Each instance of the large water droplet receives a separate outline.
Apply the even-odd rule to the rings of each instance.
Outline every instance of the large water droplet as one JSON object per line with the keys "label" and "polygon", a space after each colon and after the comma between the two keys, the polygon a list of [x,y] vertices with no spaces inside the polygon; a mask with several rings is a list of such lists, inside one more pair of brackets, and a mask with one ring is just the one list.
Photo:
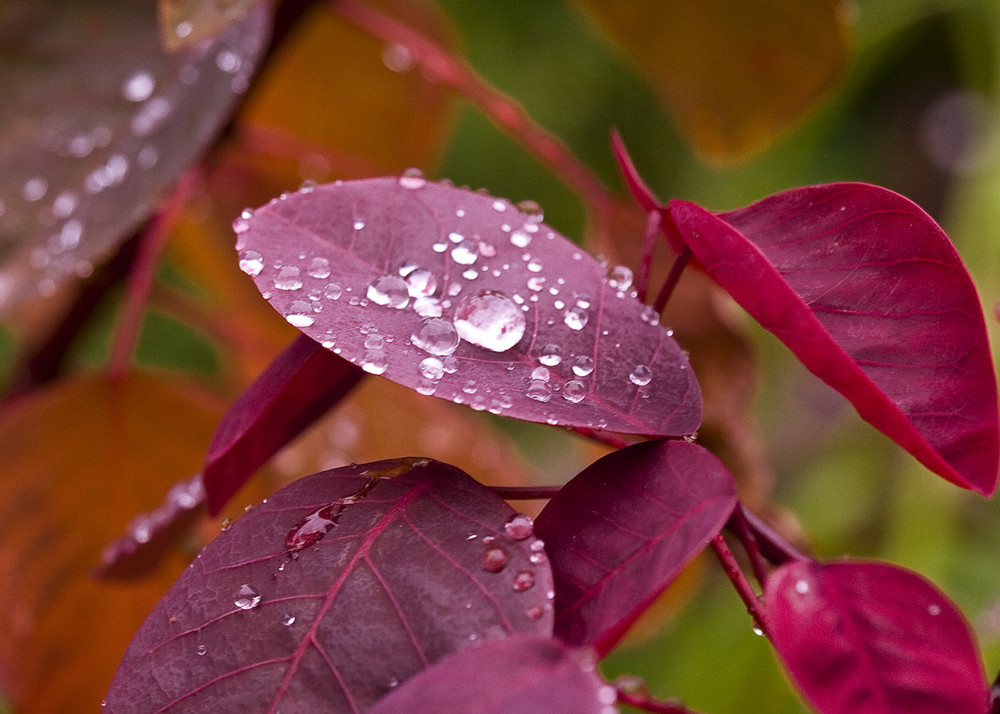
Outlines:
{"label": "large water droplet", "polygon": [[263,257],[259,252],[251,250],[243,250],[239,256],[239,267],[245,273],[250,276],[255,276],[260,273],[263,267]]}
{"label": "large water droplet", "polygon": [[652,378],[652,371],[647,365],[637,365],[632,371],[629,376],[631,382],[639,386],[648,385]]}
{"label": "large water droplet", "polygon": [[294,266],[285,266],[280,269],[274,281],[274,288],[282,290],[296,290],[301,288],[303,284],[299,268]]}
{"label": "large water droplet", "polygon": [[557,344],[545,344],[542,348],[538,355],[538,359],[541,364],[549,367],[559,365],[562,359],[562,350]]}
{"label": "large water droplet", "polygon": [[414,190],[422,188],[426,185],[426,180],[422,172],[418,169],[414,168],[404,170],[399,179],[399,185],[405,189]]}
{"label": "large water droplet", "polygon": [[379,375],[383,374],[386,370],[388,366],[388,358],[386,352],[380,349],[367,349],[362,356],[361,365],[362,369],[372,374]]}
{"label": "large water droplet", "polygon": [[340,285],[335,283],[329,283],[324,289],[323,294],[325,298],[332,300],[338,300],[342,293],[342,289]]}
{"label": "large water droplet", "polygon": [[288,311],[285,315],[286,320],[292,325],[300,328],[312,326],[314,319],[312,305],[308,302],[300,300],[296,300],[291,303]]}
{"label": "large water droplet", "polygon": [[527,397],[540,402],[545,402],[549,401],[552,395],[552,390],[547,381],[536,379],[531,379],[525,394]]}
{"label": "large water droplet", "polygon": [[406,282],[397,275],[386,275],[376,279],[367,289],[367,298],[377,304],[399,309],[405,308],[409,301],[409,294]]}
{"label": "large water droplet", "polygon": [[455,325],[446,319],[438,318],[430,318],[422,321],[420,326],[411,336],[411,341],[413,345],[431,354],[440,356],[452,354],[458,346],[460,342],[459,334]]}
{"label": "large water droplet", "polygon": [[519,541],[525,540],[533,535],[533,521],[527,514],[514,514],[507,522],[504,527],[506,534],[514,540]]}
{"label": "large water droplet", "polygon": [[236,594],[234,603],[236,607],[245,610],[253,609],[261,602],[261,596],[259,592],[251,586],[247,584],[243,584],[239,589]]}
{"label": "large water droplet", "polygon": [[496,573],[500,572],[506,567],[508,560],[508,553],[503,547],[495,545],[491,545],[485,549],[483,556],[483,567],[487,572]]}
{"label": "large water droplet", "polygon": [[633,279],[633,272],[627,267],[619,265],[611,268],[607,275],[607,281],[610,286],[617,290],[627,290],[631,287]]}
{"label": "large water droplet", "polygon": [[585,355],[580,355],[573,359],[572,370],[575,375],[582,377],[587,376],[592,373],[594,366],[593,359]]}
{"label": "large water droplet", "polygon": [[573,330],[580,330],[584,328],[588,321],[589,317],[586,310],[578,307],[574,307],[567,309],[564,313],[564,323]]}
{"label": "large water droplet", "polygon": [[440,380],[445,373],[443,363],[438,359],[434,357],[428,357],[421,361],[418,367],[421,375],[431,380]]}
{"label": "large water droplet", "polygon": [[585,398],[587,390],[583,382],[579,380],[570,380],[564,384],[562,394],[563,398],[572,403],[577,403],[581,401]]}
{"label": "large water droplet", "polygon": [[331,273],[329,261],[325,258],[321,257],[316,257],[311,262],[308,269],[308,274],[312,277],[322,279],[329,277],[330,273]]}
{"label": "large water droplet", "polygon": [[504,352],[515,346],[521,339],[525,330],[526,321],[523,313],[517,305],[503,293],[492,291],[481,291],[463,299],[455,311],[454,326],[461,338],[479,347],[495,352]]}

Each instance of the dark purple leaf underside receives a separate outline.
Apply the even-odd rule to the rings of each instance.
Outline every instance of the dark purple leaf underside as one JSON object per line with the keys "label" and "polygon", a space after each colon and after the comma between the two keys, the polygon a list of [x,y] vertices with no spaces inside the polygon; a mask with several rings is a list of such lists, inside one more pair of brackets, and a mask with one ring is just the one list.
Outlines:
{"label": "dark purple leaf underside", "polygon": [[693,432],[701,420],[700,392],[684,354],[650,309],[635,300],[627,284],[588,255],[541,223],[538,212],[524,212],[505,200],[412,177],[374,179],[311,187],[275,200],[236,222],[240,263],[274,307],[307,334],[357,365],[424,393],[526,420],[656,435],[679,435]]}
{"label": "dark purple leaf underside", "polygon": [[419,675],[381,701],[371,710],[371,714],[525,714],[615,714],[615,690],[602,682],[595,672],[592,653],[576,651],[557,640],[530,635],[515,635],[453,654]]}
{"label": "dark purple leaf underside", "polygon": [[207,454],[203,475],[207,503],[210,513],[216,514],[259,467],[344,397],[364,375],[359,368],[325,349],[304,334],[287,347],[230,408],[215,433]]}
{"label": "dark purple leaf underside", "polygon": [[770,637],[787,670],[808,701],[822,714],[942,714],[982,714],[987,706],[987,689],[977,648],[966,622],[952,603],[930,583],[915,573],[888,564],[846,562],[823,564],[802,560],[783,565],[770,576],[765,591],[770,621]]}
{"label": "dark purple leaf underside", "polygon": [[928,468],[955,484],[990,495],[996,487],[1000,454],[996,379],[979,298],[969,275],[944,232],[916,205],[887,189],[861,184],[833,184],[786,191],[743,209],[715,216],[694,204],[672,201],[668,211],[689,246],[708,271],[760,324],[778,336],[811,371],[846,396],[865,419],[903,446]]}
{"label": "dark purple leaf underside", "polygon": [[219,37],[184,52],[169,54],[160,45],[155,2],[11,0],[0,3],[0,95],[0,166],[4,167],[0,191],[0,283],[0,306],[8,307],[23,299],[51,293],[62,279],[72,275],[85,276],[150,214],[171,184],[215,138],[245,89],[266,46],[270,31],[270,7],[264,2]]}
{"label": "dark purple leaf underside", "polygon": [[650,441],[631,446],[603,457],[567,483],[543,510],[536,522],[536,533],[545,541],[556,583],[556,634],[572,645],[593,645],[602,653],[608,652],[638,615],[663,591],[685,565],[720,531],[737,503],[731,476],[717,459],[702,447],[682,441]]}
{"label": "dark purple leaf underside", "polygon": [[516,632],[552,634],[551,572],[536,540],[507,504],[458,469],[427,459],[396,459],[323,472],[298,480],[251,510],[203,551],[152,612],[129,647],[109,691],[106,712],[296,711],[362,712],[403,681],[454,651]]}

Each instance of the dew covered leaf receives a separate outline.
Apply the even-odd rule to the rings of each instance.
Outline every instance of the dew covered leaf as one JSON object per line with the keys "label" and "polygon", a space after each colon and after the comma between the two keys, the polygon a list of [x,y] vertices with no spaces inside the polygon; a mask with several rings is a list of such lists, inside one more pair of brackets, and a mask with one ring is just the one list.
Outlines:
{"label": "dew covered leaf", "polygon": [[783,663],[807,700],[822,714],[887,714],[904,711],[910,714],[978,714],[986,710],[987,688],[979,655],[971,631],[958,609],[926,579],[910,571],[884,563],[842,561],[824,564],[803,560],[788,563],[773,571],[764,590],[770,620],[769,635]]}
{"label": "dew covered leaf", "polygon": [[592,653],[573,649],[558,640],[531,635],[518,634],[455,653],[415,677],[382,700],[371,710],[371,714],[506,714],[533,712],[549,714],[612,714],[617,711],[612,705],[615,699],[615,690],[604,683],[595,672]]}
{"label": "dew covered leaf", "polygon": [[556,634],[571,645],[592,645],[603,653],[609,651],[635,619],[720,530],[736,506],[736,495],[731,476],[716,458],[700,446],[682,441],[647,441],[621,449],[598,460],[567,483],[540,513],[534,530],[545,543],[556,581]]}
{"label": "dew covered leaf", "polygon": [[551,575],[526,517],[520,517],[497,496],[454,467],[426,459],[405,458],[357,465],[314,474],[287,486],[251,510],[209,545],[182,575],[140,628],[122,661],[108,695],[108,712],[289,710],[302,711],[365,711],[395,686],[454,651],[519,632],[552,635]]}
{"label": "dew covered leaf", "polygon": [[206,500],[210,513],[216,514],[262,464],[326,412],[354,387],[364,374],[359,368],[325,349],[305,335],[300,335],[272,363],[230,408],[217,429],[207,453],[203,474]]}
{"label": "dew covered leaf", "polygon": [[135,373],[117,380],[97,376],[56,383],[5,407],[0,417],[0,543],[0,655],[5,691],[21,714],[45,714],[95,710],[131,637],[185,564],[182,558],[172,552],[163,569],[144,580],[127,584],[103,582],[92,577],[106,543],[122,532],[141,527],[131,519],[138,513],[158,505],[173,483],[196,472],[222,409],[221,401],[188,383]]}
{"label": "dew covered leaf", "polygon": [[700,394],[686,358],[668,331],[657,324],[655,313],[631,297],[629,271],[606,268],[543,224],[538,210],[523,211],[503,200],[406,175],[312,187],[280,198],[235,221],[240,263],[270,303],[296,327],[355,364],[424,393],[526,420],[656,435],[679,435],[693,432],[700,420]]}
{"label": "dew covered leaf", "polygon": [[19,301],[54,291],[58,282],[72,275],[85,275],[147,217],[172,183],[215,138],[248,82],[266,45],[270,29],[269,10],[264,3],[216,39],[172,56],[160,47],[155,3],[105,0],[83,3],[32,0],[0,3],[0,85],[4,98],[0,114],[0,164],[6,168],[0,186],[0,308],[9,308]]}
{"label": "dew covered leaf", "polygon": [[810,370],[849,399],[861,416],[910,452],[931,471],[956,484],[989,495],[996,487],[1000,454],[996,378],[979,297],[968,273],[944,231],[914,203],[886,189],[863,184],[845,183],[802,188],[777,194],[743,209],[715,215],[695,205],[675,200],[669,204],[669,215],[690,248],[711,275],[753,318],[783,341]]}

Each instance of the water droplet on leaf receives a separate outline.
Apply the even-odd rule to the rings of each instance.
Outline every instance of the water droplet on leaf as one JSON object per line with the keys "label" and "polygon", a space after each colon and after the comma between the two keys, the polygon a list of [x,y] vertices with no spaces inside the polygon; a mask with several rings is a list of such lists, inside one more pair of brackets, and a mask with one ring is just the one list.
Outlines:
{"label": "water droplet on leaf", "polygon": [[508,555],[506,550],[500,546],[495,545],[491,545],[485,549],[483,556],[483,567],[487,572],[496,573],[501,572],[505,567],[508,561]]}
{"label": "water droplet on leaf", "polygon": [[633,272],[627,267],[619,265],[610,269],[607,275],[607,282],[614,289],[623,291],[627,290],[631,287],[633,279]]}
{"label": "water droplet on leaf", "polygon": [[300,300],[296,300],[291,303],[288,311],[285,315],[286,320],[292,325],[301,328],[312,326],[314,319],[312,305],[308,302]]}
{"label": "water droplet on leaf", "polygon": [[440,356],[449,355],[459,346],[460,340],[456,326],[446,319],[438,318],[430,318],[422,321],[421,325],[411,336],[411,341],[413,345],[431,354]]}
{"label": "water droplet on leaf", "polygon": [[444,374],[444,370],[443,363],[438,359],[434,357],[428,357],[421,361],[419,368],[420,374],[425,377],[432,380],[440,380]]}
{"label": "water droplet on leaf", "polygon": [[523,592],[531,588],[535,582],[535,578],[533,573],[529,571],[521,571],[513,578],[512,585],[515,592]]}
{"label": "water droplet on leaf", "polygon": [[369,300],[377,304],[398,309],[405,308],[409,302],[409,294],[406,282],[397,275],[386,275],[376,279],[368,288],[366,294]]}
{"label": "water droplet on leaf", "polygon": [[414,298],[425,298],[432,295],[437,290],[437,280],[429,270],[417,267],[405,274],[404,280],[406,284],[409,295]]}
{"label": "water droplet on leaf", "polygon": [[586,310],[578,307],[573,307],[566,310],[564,314],[564,323],[573,330],[580,330],[584,328],[588,322],[589,316]]}
{"label": "water droplet on leaf", "polygon": [[303,284],[299,268],[294,266],[285,266],[280,269],[274,281],[274,288],[288,291],[300,289]]}
{"label": "water droplet on leaf", "polygon": [[581,377],[586,376],[592,373],[594,366],[593,359],[588,356],[580,355],[573,359],[572,370],[574,374]]}
{"label": "water droplet on leaf", "polygon": [[450,254],[453,260],[460,265],[471,265],[476,262],[478,255],[478,247],[476,243],[470,240],[464,240],[453,248]]}
{"label": "water droplet on leaf", "polygon": [[542,347],[538,357],[539,362],[543,365],[551,367],[560,364],[562,357],[562,350],[557,344],[547,344]]}
{"label": "water droplet on leaf", "polygon": [[281,621],[283,625],[287,627],[292,625],[296,621],[296,617],[289,614],[284,614]]}
{"label": "water droplet on leaf", "polygon": [[519,541],[525,540],[533,535],[533,522],[531,518],[524,514],[514,514],[507,522],[504,527],[508,536],[514,540]]}
{"label": "water droplet on leaf", "polygon": [[236,607],[245,610],[253,609],[260,604],[261,598],[260,593],[251,586],[247,584],[243,584],[239,589],[236,594],[234,603]]}
{"label": "water droplet on leaf", "polygon": [[388,366],[388,358],[386,352],[380,349],[370,349],[365,351],[362,357],[361,366],[363,370],[372,374],[379,375],[383,374],[386,370]]}
{"label": "water droplet on leaf", "polygon": [[403,172],[399,179],[399,185],[404,188],[410,190],[414,190],[422,188],[427,184],[422,171],[413,167]]}
{"label": "water droplet on leaf", "polygon": [[562,397],[571,403],[577,403],[583,400],[586,395],[586,386],[579,380],[570,380],[563,386]]}
{"label": "water droplet on leaf", "polygon": [[648,366],[644,365],[637,365],[632,371],[629,376],[630,381],[638,386],[644,386],[649,384],[652,378],[652,372]]}
{"label": "water droplet on leaf", "polygon": [[331,272],[329,262],[326,258],[320,257],[316,257],[311,262],[308,269],[308,274],[312,277],[322,279],[329,277]]}
{"label": "water droplet on leaf", "polygon": [[207,647],[203,644],[199,644],[196,648],[196,654],[199,656],[204,656],[207,652]]}
{"label": "water droplet on leaf", "polygon": [[502,293],[493,291],[481,291],[463,299],[456,309],[454,320],[454,325],[459,337],[479,347],[495,352],[504,352],[515,346],[521,339],[525,330],[526,321],[523,313],[513,301]]}

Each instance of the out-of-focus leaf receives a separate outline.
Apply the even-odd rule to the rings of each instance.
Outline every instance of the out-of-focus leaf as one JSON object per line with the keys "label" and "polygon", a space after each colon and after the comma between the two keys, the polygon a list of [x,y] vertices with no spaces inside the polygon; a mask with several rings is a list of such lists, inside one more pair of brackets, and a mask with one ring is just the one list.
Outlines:
{"label": "out-of-focus leaf", "polygon": [[995,490],[1000,466],[1000,435],[996,378],[983,316],[975,286],[946,234],[924,211],[900,195],[875,186],[844,183],[797,189],[774,195],[748,207],[716,216],[693,204],[672,200],[668,213],[689,246],[709,272],[761,325],[777,335],[809,369],[849,399],[861,416],[900,444],[931,470],[955,484],[989,494]]}
{"label": "out-of-focus leaf", "polygon": [[839,79],[848,60],[847,35],[840,4],[834,0],[760,0],[750,3],[734,0],[673,1],[669,2],[578,0],[579,4],[644,71],[697,153],[712,163],[725,163],[744,158],[766,148],[797,120]]}
{"label": "out-of-focus leaf", "polygon": [[456,653],[421,673],[381,701],[371,710],[371,714],[513,714],[533,712],[548,714],[613,714],[616,692],[596,675],[592,653],[575,650],[555,639],[519,634]]}
{"label": "out-of-focus leaf", "polygon": [[0,459],[5,464],[0,481],[0,619],[0,669],[19,713],[32,714],[95,710],[132,635],[184,565],[175,557],[161,573],[146,581],[124,584],[97,581],[92,575],[105,544],[127,529],[134,515],[158,504],[173,482],[196,473],[221,410],[219,402],[191,386],[136,373],[118,381],[94,376],[57,384],[7,407],[0,418]]}
{"label": "out-of-focus leaf", "polygon": [[526,420],[657,435],[689,434],[700,422],[700,393],[685,356],[652,312],[628,293],[632,274],[608,269],[542,224],[539,211],[524,212],[503,200],[408,175],[312,187],[277,199],[235,222],[240,263],[272,305],[293,325],[355,364],[424,393]]}
{"label": "out-of-focus leaf", "polygon": [[928,581],[913,572],[883,563],[841,562],[822,564],[804,560],[787,563],[772,573],[765,588],[772,642],[791,676],[807,700],[822,714],[941,714],[979,714],[986,709],[987,689],[979,654],[967,623],[954,605]]}
{"label": "out-of-focus leaf", "polygon": [[305,335],[300,335],[247,390],[231,407],[216,431],[206,457],[203,479],[209,513],[218,513],[224,505],[262,464],[321,416],[353,388],[364,374],[359,368],[325,349]]}
{"label": "out-of-focus leaf", "polygon": [[517,632],[552,634],[551,573],[528,521],[460,470],[428,459],[407,458],[358,465],[312,475],[287,486],[238,520],[200,555],[155,608],[130,645],[109,691],[107,712],[278,710],[315,711],[364,711],[394,687],[452,652]]}
{"label": "out-of-focus leaf", "polygon": [[172,183],[213,140],[244,90],[268,39],[270,19],[264,4],[215,40],[179,54],[168,56],[159,44],[154,3],[101,1],[78,3],[45,1],[0,3],[0,87],[5,98],[0,111],[0,165],[5,167],[0,196],[0,308],[8,308],[29,297],[53,293],[58,283],[71,275],[85,275],[147,216]]}
{"label": "out-of-focus leaf", "polygon": [[737,504],[731,476],[717,459],[700,446],[682,441],[647,441],[620,450],[601,458],[565,485],[543,510],[536,522],[536,533],[545,542],[556,582],[556,634],[570,644],[595,646],[602,653],[609,651],[639,614],[667,587],[684,565],[697,555],[720,530]]}
{"label": "out-of-focus leaf", "polygon": [[168,51],[172,52],[193,47],[201,42],[215,37],[246,16],[262,0],[158,0],[159,22],[161,41]]}

